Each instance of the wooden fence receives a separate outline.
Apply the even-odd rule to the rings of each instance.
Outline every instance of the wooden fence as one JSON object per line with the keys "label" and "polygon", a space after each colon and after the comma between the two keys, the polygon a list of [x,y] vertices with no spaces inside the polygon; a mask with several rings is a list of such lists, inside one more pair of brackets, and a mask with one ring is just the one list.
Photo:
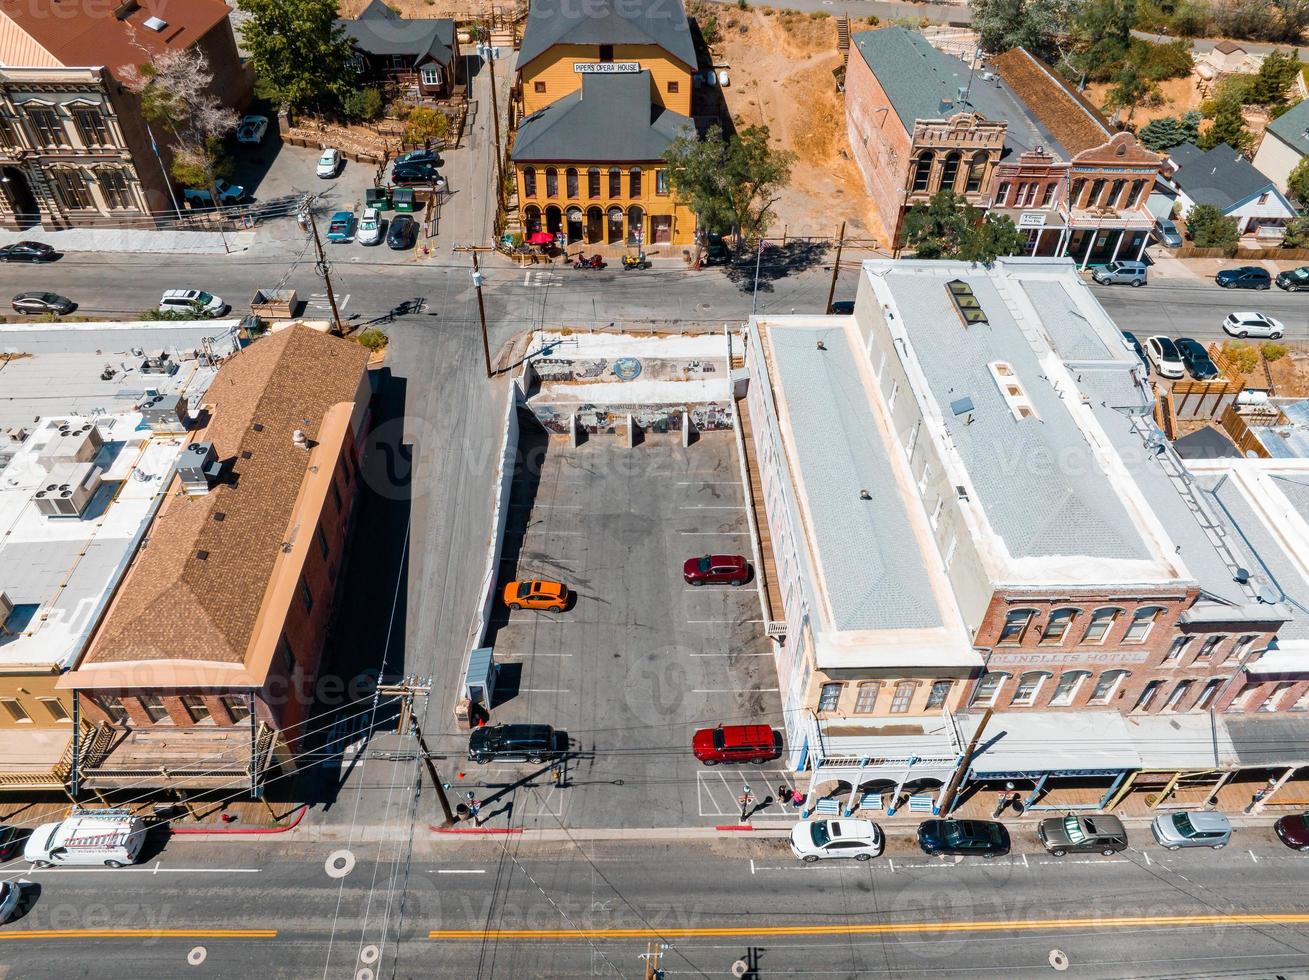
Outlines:
{"label": "wooden fence", "polygon": [[1170,392],[1166,391],[1160,394],[1156,403],[1154,415],[1156,423],[1163,432],[1166,438],[1171,441],[1177,438],[1178,430],[1176,412]]}
{"label": "wooden fence", "polygon": [[1273,247],[1261,248],[1239,247],[1235,249],[1211,248],[1200,248],[1192,246],[1182,246],[1173,254],[1178,258],[1216,258],[1220,259],[1231,258],[1251,260],[1294,260],[1298,261],[1309,260],[1309,248],[1291,248]]}
{"label": "wooden fence", "polygon": [[1233,441],[1244,457],[1252,452],[1260,458],[1270,458],[1271,454],[1263,445],[1261,441],[1243,417],[1237,413],[1234,405],[1228,407],[1221,419],[1221,426]]}

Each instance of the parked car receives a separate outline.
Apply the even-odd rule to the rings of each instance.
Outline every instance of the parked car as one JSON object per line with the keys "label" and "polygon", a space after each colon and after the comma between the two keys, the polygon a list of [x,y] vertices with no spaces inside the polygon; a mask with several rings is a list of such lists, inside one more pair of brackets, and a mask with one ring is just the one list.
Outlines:
{"label": "parked car", "polygon": [[505,605],[512,609],[544,609],[557,614],[566,608],[572,596],[564,584],[553,581],[511,581],[503,588],[503,598]]}
{"label": "parked car", "polygon": [[749,564],[743,556],[735,555],[707,555],[696,558],[689,558],[684,562],[683,575],[686,582],[697,587],[709,583],[726,583],[736,586],[744,584],[750,576]]}
{"label": "parked car", "polygon": [[393,162],[393,166],[400,167],[416,164],[430,164],[434,166],[443,165],[443,159],[437,151],[429,149],[416,149],[399,155]]}
{"label": "parked car", "polygon": [[382,222],[379,209],[371,207],[364,210],[356,232],[356,241],[363,245],[375,245],[380,243],[382,236]]}
{"label": "parked car", "polygon": [[392,183],[399,185],[431,184],[439,188],[443,186],[445,182],[436,167],[431,164],[420,163],[394,167],[392,171]]}
{"label": "parked car", "polygon": [[339,173],[343,164],[343,158],[339,149],[328,147],[323,150],[316,167],[316,175],[320,178],[335,178]]}
{"label": "parked car", "polygon": [[1230,313],[1224,320],[1222,326],[1225,332],[1235,337],[1244,338],[1250,336],[1271,339],[1280,339],[1284,333],[1284,326],[1280,321],[1257,312],[1247,311]]}
{"label": "parked car", "polygon": [[920,848],[929,855],[943,854],[950,855],[980,855],[987,858],[1008,854],[1010,847],[1010,838],[1007,830],[1002,824],[992,821],[948,819],[931,819],[923,822],[918,828],[917,838]]}
{"label": "parked car", "polygon": [[112,810],[102,814],[91,812],[78,813],[62,821],[47,823],[37,827],[26,841],[23,858],[35,867],[66,866],[101,866],[119,868],[135,863],[143,846],[147,831],[144,821],[138,816]]}
{"label": "parked car", "polygon": [[1128,284],[1135,288],[1145,284],[1148,280],[1148,268],[1143,261],[1132,261],[1113,261],[1095,269],[1092,273],[1093,280],[1100,284]]}
{"label": "parked car", "polygon": [[[220,203],[225,204],[237,203],[245,197],[245,188],[241,185],[234,185],[218,177],[213,183],[218,193]],[[209,188],[186,188],[183,192],[184,200],[190,204],[211,205],[213,201]]]}
{"label": "parked car", "polygon": [[1281,817],[1274,823],[1274,830],[1279,839],[1288,847],[1302,851],[1309,851],[1309,814],[1305,813],[1288,814]]}
{"label": "parked car", "polygon": [[5,881],[0,883],[0,923],[7,923],[12,919],[18,907],[22,893],[22,885],[16,881]]}
{"label": "parked car", "polygon": [[813,863],[825,858],[852,858],[859,861],[867,861],[881,854],[884,846],[883,834],[877,825],[865,819],[821,819],[800,821],[793,827],[790,837],[791,848],[796,857],[807,863]]}
{"label": "parked car", "polygon": [[1133,350],[1145,367],[1148,374],[1151,365],[1144,348],[1138,339],[1133,333],[1126,331],[1122,331],[1122,335],[1127,343]]}
{"label": "parked car", "polygon": [[13,298],[11,305],[14,310],[21,314],[34,314],[51,313],[59,315],[65,315],[72,312],[76,309],[77,304],[67,298],[55,293],[34,291],[19,294]]}
{"label": "parked car", "polygon": [[1128,842],[1125,828],[1117,817],[1107,814],[1076,814],[1070,813],[1063,817],[1051,817],[1041,821],[1037,829],[1037,836],[1047,851],[1057,858],[1069,853],[1087,853],[1096,852],[1109,856],[1126,849]]}
{"label": "parked car", "polygon": [[411,216],[404,214],[400,214],[393,217],[390,221],[386,241],[388,247],[393,250],[404,250],[412,247],[415,243],[417,235],[417,224]]}
{"label": "parked car", "polygon": [[351,211],[338,211],[332,215],[326,236],[328,243],[341,243],[349,241],[353,234],[354,216]]}
{"label": "parked car", "polygon": [[1208,811],[1179,811],[1157,815],[1150,825],[1153,835],[1159,844],[1171,850],[1176,850],[1183,847],[1210,847],[1216,849],[1224,847],[1231,839],[1232,827],[1226,816],[1220,813]]}
{"label": "parked car", "polygon": [[855,306],[854,301],[836,301],[831,304],[830,314],[834,315],[853,315]]}
{"label": "parked car", "polygon": [[1268,289],[1272,282],[1272,278],[1269,272],[1259,267],[1248,266],[1219,271],[1215,278],[1216,283],[1224,288]]}
{"label": "parked car", "polygon": [[711,233],[706,237],[704,265],[710,265],[727,264],[731,257],[730,249],[721,235]]}
{"label": "parked car", "polygon": [[32,241],[20,241],[0,247],[0,261],[9,262],[15,261],[42,262],[54,261],[62,256],[49,244]]}
{"label": "parked car", "polygon": [[1299,267],[1295,269],[1280,272],[1275,279],[1275,283],[1278,287],[1288,291],[1300,291],[1309,290],[1309,267]]}
{"label": "parked car", "polygon": [[1191,338],[1178,338],[1175,343],[1184,365],[1194,378],[1198,380],[1210,380],[1219,376],[1219,371],[1202,344]]}
{"label": "parked car", "polygon": [[1181,355],[1171,338],[1159,335],[1148,337],[1146,345],[1149,357],[1155,368],[1162,377],[1172,379],[1180,379],[1185,377],[1185,367],[1182,360]]}
{"label": "parked car", "polygon": [[189,289],[172,289],[164,292],[158,308],[160,312],[188,312],[200,317],[214,317],[221,316],[229,310],[230,306],[219,297],[201,290]]}
{"label": "parked car", "polygon": [[20,827],[8,825],[0,825],[0,861],[7,861],[15,857],[21,850],[27,835],[26,830]]}
{"label": "parked car", "polygon": [[692,737],[692,750],[696,759],[708,767],[722,763],[749,763],[760,765],[780,757],[782,746],[782,736],[767,725],[758,724],[746,725],[720,725],[714,728],[697,730]]}
{"label": "parked car", "polygon": [[1184,243],[1176,225],[1171,219],[1161,219],[1157,220],[1154,227],[1155,235],[1162,244],[1170,248],[1179,247]]}
{"label": "parked car", "polygon": [[493,761],[526,761],[537,765],[557,755],[555,733],[551,726],[534,724],[509,724],[479,728],[470,734],[468,746],[468,757],[471,762],[482,763]]}
{"label": "parked car", "polygon": [[262,142],[268,129],[269,121],[267,117],[249,114],[242,117],[236,131],[236,138],[239,143],[248,144],[257,144]]}

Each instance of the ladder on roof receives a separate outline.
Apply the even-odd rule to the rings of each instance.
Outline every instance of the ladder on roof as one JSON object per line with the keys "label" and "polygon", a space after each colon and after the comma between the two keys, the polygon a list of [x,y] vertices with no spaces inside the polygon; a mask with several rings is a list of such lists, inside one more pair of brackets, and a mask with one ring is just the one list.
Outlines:
{"label": "ladder on roof", "polygon": [[850,40],[850,21],[849,16],[843,14],[837,18],[836,22],[838,39],[838,51],[842,53],[843,57],[843,63],[848,63]]}

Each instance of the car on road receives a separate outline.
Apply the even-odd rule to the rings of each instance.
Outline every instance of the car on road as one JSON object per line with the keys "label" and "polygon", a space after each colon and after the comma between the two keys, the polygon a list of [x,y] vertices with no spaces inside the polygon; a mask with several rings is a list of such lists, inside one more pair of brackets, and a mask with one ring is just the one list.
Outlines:
{"label": "car on road", "polygon": [[1178,338],[1175,343],[1185,367],[1196,380],[1211,380],[1218,377],[1220,373],[1204,346],[1193,338]]}
{"label": "car on road", "polygon": [[1046,850],[1054,856],[1061,857],[1069,853],[1098,853],[1109,856],[1124,850],[1128,846],[1126,830],[1120,820],[1113,815],[1096,813],[1086,814],[1069,813],[1063,817],[1051,817],[1040,821],[1037,830],[1037,836]]}
{"label": "car on road", "polygon": [[725,265],[729,263],[731,258],[730,248],[721,236],[711,234],[706,241],[705,254],[702,264],[706,266],[715,265]]}
{"label": "car on road", "polygon": [[1279,288],[1289,291],[1300,291],[1309,290],[1309,267],[1299,267],[1294,269],[1280,272],[1275,279],[1275,283]]}
{"label": "car on road", "polygon": [[386,241],[388,248],[395,250],[403,250],[411,248],[415,244],[417,236],[417,224],[411,216],[404,214],[398,214],[390,220]]}
{"label": "car on road", "polygon": [[161,313],[184,312],[198,317],[217,317],[227,312],[231,308],[220,297],[201,290],[189,289],[172,289],[164,292],[158,308]]}
{"label": "car on road", "polygon": [[692,751],[696,759],[708,767],[722,763],[748,763],[760,765],[780,757],[782,749],[782,736],[767,725],[757,724],[735,725],[720,725],[713,728],[697,730],[692,737]]}
{"label": "car on road", "polygon": [[1268,289],[1273,281],[1269,272],[1263,268],[1252,266],[1246,266],[1220,271],[1216,274],[1215,280],[1218,285],[1224,288]]}
{"label": "car on road", "polygon": [[750,573],[749,564],[742,555],[715,555],[707,554],[696,558],[689,558],[684,562],[683,575],[687,583],[698,587],[710,583],[725,583],[737,586],[744,584],[748,580]]}
{"label": "car on road", "polygon": [[470,734],[468,745],[468,759],[474,763],[522,761],[538,764],[556,756],[556,734],[551,726],[535,724],[508,724],[478,728]]}
{"label": "car on road", "polygon": [[1150,359],[1158,373],[1164,378],[1175,379],[1181,379],[1185,377],[1185,368],[1181,355],[1172,339],[1161,335],[1148,337],[1146,346]]}
{"label": "car on road", "polygon": [[1137,337],[1133,333],[1126,331],[1122,331],[1123,338],[1132,349],[1145,367],[1148,375],[1151,365],[1144,348]]}
{"label": "car on road", "polygon": [[1157,238],[1164,246],[1171,248],[1179,247],[1184,243],[1176,225],[1171,219],[1161,219],[1155,222],[1154,231]]}
{"label": "car on road", "polygon": [[540,609],[558,613],[566,608],[572,596],[567,588],[563,583],[552,581],[513,581],[506,584],[503,591],[504,604],[511,609]]}
{"label": "car on road", "polygon": [[[218,177],[214,182],[214,188],[217,190],[221,204],[230,204],[237,203],[245,197],[246,192],[244,186],[232,184]],[[184,200],[189,204],[208,205],[212,204],[212,196],[209,188],[185,188],[183,192]]]}
{"label": "car on road", "polygon": [[863,819],[820,819],[799,821],[791,830],[790,845],[795,856],[808,864],[831,858],[852,858],[859,861],[867,861],[881,854],[884,846],[883,834],[875,823]]}
{"label": "car on road", "polygon": [[77,304],[65,297],[52,292],[32,291],[17,294],[11,302],[12,309],[21,314],[36,314],[51,313],[59,315],[65,315],[76,310]]}
{"label": "car on road", "polygon": [[26,830],[18,826],[6,825],[0,825],[0,861],[7,861],[15,857],[21,852],[23,844],[27,836]]}
{"label": "car on road", "polygon": [[437,151],[429,149],[416,149],[399,155],[393,162],[393,166],[400,167],[411,165],[428,164],[435,166],[443,165],[443,159]]}
{"label": "car on road", "polygon": [[1288,847],[1301,851],[1309,851],[1309,814],[1305,813],[1283,815],[1274,824],[1274,831],[1280,840]]}
{"label": "car on road", "polygon": [[7,262],[23,261],[32,262],[46,262],[53,261],[61,257],[61,253],[57,252],[53,247],[45,243],[33,241],[21,241],[0,247],[0,261]]}
{"label": "car on road", "polygon": [[379,209],[370,207],[365,209],[360,220],[356,234],[356,241],[363,245],[374,245],[379,244],[382,238],[382,221]]}
{"label": "car on road", "polygon": [[917,840],[921,850],[930,855],[978,855],[989,858],[1008,854],[1010,847],[1010,837],[1007,829],[998,822],[981,820],[933,819],[922,822],[917,831]]}
{"label": "car on road", "polygon": [[335,178],[341,170],[343,163],[343,158],[339,149],[328,147],[323,150],[316,166],[316,173],[317,177],[326,179]]}
{"label": "car on road", "polygon": [[22,894],[22,885],[16,881],[2,881],[0,885],[0,923],[7,923],[13,918],[17,910]]}
{"label": "car on road", "polygon": [[443,186],[445,182],[435,165],[427,163],[419,163],[393,167],[392,172],[392,183],[399,185],[431,184],[439,188]]}
{"label": "car on road", "polygon": [[1171,851],[1186,847],[1210,847],[1216,849],[1224,847],[1231,839],[1232,827],[1227,817],[1220,813],[1209,811],[1179,811],[1157,815],[1151,823],[1152,833],[1158,843]]}
{"label": "car on road", "polygon": [[349,211],[338,211],[332,215],[326,236],[328,243],[344,243],[351,239],[354,227],[354,214]]}
{"label": "car on road", "polygon": [[1231,312],[1222,323],[1223,330],[1230,335],[1240,338],[1253,337],[1272,339],[1280,339],[1285,331],[1284,325],[1276,319],[1254,311]]}
{"label": "car on road", "polygon": [[241,118],[236,131],[236,139],[239,143],[248,144],[257,144],[262,142],[268,129],[270,119],[259,115],[247,114]]}
{"label": "car on road", "polygon": [[1124,261],[1112,261],[1092,271],[1092,277],[1095,282],[1101,284],[1127,284],[1133,287],[1138,287],[1145,284],[1148,279],[1148,267],[1143,261],[1126,260]]}
{"label": "car on road", "polygon": [[39,825],[24,844],[23,858],[36,868],[56,866],[97,866],[120,868],[136,863],[146,838],[147,828],[143,819],[129,812],[112,810],[76,812],[65,820]]}

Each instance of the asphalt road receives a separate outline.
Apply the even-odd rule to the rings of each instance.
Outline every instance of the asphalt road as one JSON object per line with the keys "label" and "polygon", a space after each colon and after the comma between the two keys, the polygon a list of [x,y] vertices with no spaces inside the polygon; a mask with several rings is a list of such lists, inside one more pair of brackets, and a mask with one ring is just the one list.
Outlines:
{"label": "asphalt road", "polygon": [[[781,840],[674,843],[530,844],[504,839],[474,843],[422,841],[407,863],[375,845],[334,856],[329,847],[283,843],[171,843],[155,858],[133,870],[63,870],[29,873],[29,907],[23,917],[0,928],[0,967],[6,976],[116,978],[199,976],[337,977],[642,977],[647,943],[663,943],[662,964],[668,975],[724,976],[741,957],[755,966],[754,977],[1033,976],[1050,971],[1054,950],[1066,956],[1073,977],[1309,977],[1309,904],[1302,887],[1305,858],[1262,838],[1219,851],[1165,853],[1152,845],[1111,858],[1053,859],[1030,852],[995,861],[926,858],[899,840],[875,862],[799,865]],[[390,940],[374,944],[359,923],[387,919]]]}
{"label": "asphalt road", "polygon": [[1286,341],[1309,342],[1309,293],[1289,293],[1275,287],[1266,291],[1222,290],[1211,282],[1156,278],[1145,286],[1136,289],[1126,286],[1092,286],[1095,295],[1120,328],[1135,333],[1140,339],[1156,333],[1174,337],[1187,336],[1204,341],[1226,338],[1220,324],[1228,312],[1252,310],[1262,312],[1282,321],[1286,329]]}

